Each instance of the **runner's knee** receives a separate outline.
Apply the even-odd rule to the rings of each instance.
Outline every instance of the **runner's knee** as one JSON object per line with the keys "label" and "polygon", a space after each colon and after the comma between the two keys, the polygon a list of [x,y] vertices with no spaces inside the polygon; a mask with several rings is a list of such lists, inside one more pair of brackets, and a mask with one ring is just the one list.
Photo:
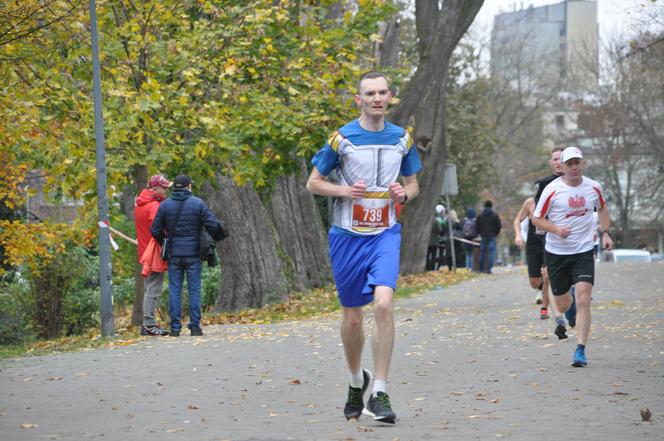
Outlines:
{"label": "runner's knee", "polygon": [[591,288],[592,286],[588,284],[583,284],[588,286],[584,286],[580,283],[577,283],[575,293],[575,300],[577,304],[577,308],[589,307],[591,300]]}
{"label": "runner's knee", "polygon": [[392,313],[392,300],[390,295],[385,297],[376,297],[374,301],[374,312],[377,319],[386,318],[391,317]]}
{"label": "runner's knee", "polygon": [[358,328],[362,326],[363,321],[363,317],[362,312],[360,308],[343,308],[343,326],[351,328]]}

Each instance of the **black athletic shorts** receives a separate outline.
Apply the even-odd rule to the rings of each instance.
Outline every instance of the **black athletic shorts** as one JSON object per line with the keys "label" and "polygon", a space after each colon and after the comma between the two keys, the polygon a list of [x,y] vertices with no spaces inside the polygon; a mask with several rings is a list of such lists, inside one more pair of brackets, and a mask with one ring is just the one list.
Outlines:
{"label": "black athletic shorts", "polygon": [[528,276],[531,278],[542,277],[542,267],[546,265],[546,260],[544,244],[543,241],[540,246],[540,244],[534,245],[530,245],[526,241],[526,260],[528,271]]}
{"label": "black athletic shorts", "polygon": [[546,254],[548,274],[553,295],[558,296],[563,295],[568,292],[572,285],[578,282],[587,282],[594,285],[594,262],[593,249],[584,252],[570,255],[559,255],[551,253],[547,251]]}

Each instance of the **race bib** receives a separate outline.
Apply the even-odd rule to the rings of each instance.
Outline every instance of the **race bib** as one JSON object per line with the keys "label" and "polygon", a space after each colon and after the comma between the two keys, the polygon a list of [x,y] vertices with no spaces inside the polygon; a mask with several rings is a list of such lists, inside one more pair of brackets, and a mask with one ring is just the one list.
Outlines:
{"label": "race bib", "polygon": [[389,213],[390,199],[380,199],[366,198],[364,199],[360,199],[353,202],[353,209],[352,226],[355,228],[385,228],[389,227]]}

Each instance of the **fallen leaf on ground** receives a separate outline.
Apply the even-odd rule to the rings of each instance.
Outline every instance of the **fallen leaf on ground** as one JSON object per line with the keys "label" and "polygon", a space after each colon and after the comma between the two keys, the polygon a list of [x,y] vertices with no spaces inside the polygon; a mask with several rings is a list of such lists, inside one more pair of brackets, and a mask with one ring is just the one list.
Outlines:
{"label": "fallen leaf on ground", "polygon": [[651,415],[652,417],[651,411],[648,409],[650,408],[640,409],[640,413],[642,420],[642,421],[647,422],[651,420]]}

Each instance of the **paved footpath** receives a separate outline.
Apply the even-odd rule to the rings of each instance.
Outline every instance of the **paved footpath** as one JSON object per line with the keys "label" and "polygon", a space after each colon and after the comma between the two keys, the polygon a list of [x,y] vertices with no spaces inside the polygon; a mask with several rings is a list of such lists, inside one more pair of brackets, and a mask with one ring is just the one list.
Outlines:
{"label": "paved footpath", "polygon": [[[498,269],[497,275],[483,275],[466,283],[396,302],[397,339],[388,391],[398,418],[397,425],[383,426],[363,417],[357,422],[346,422],[342,416],[348,380],[338,336],[338,314],[306,321],[260,326],[208,326],[203,337],[144,339],[130,346],[0,361],[0,440],[323,440],[664,440],[664,263],[644,265],[600,264],[593,305],[593,325],[586,369],[569,367],[575,344],[574,332],[567,341],[557,341],[551,320],[540,320],[524,269]],[[648,408],[652,419],[643,423],[640,410]],[[367,340],[366,366],[372,368]]]}

